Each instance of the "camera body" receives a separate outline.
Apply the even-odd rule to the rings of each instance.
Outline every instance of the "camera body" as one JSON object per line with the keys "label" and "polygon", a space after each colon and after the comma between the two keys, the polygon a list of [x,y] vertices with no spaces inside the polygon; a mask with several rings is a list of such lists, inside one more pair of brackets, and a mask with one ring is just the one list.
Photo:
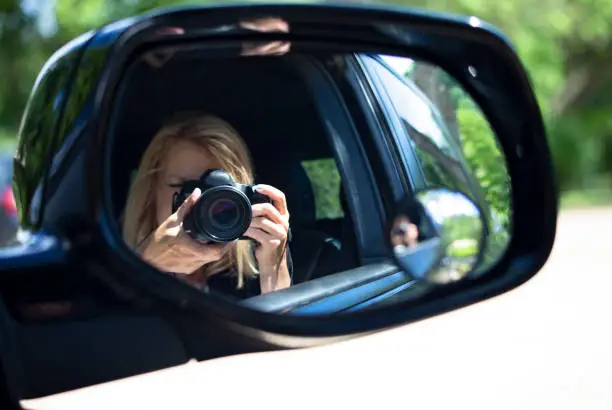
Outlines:
{"label": "camera body", "polygon": [[174,194],[172,210],[173,214],[197,187],[203,192],[197,202],[185,217],[183,223],[184,230],[194,239],[201,242],[213,242],[222,243],[229,242],[239,239],[251,239],[243,235],[250,225],[252,218],[252,205],[259,203],[271,203],[270,199],[265,195],[258,193],[253,189],[253,185],[236,183],[228,173],[221,169],[212,169],[205,172],[199,180],[187,181],[183,183],[180,191]]}

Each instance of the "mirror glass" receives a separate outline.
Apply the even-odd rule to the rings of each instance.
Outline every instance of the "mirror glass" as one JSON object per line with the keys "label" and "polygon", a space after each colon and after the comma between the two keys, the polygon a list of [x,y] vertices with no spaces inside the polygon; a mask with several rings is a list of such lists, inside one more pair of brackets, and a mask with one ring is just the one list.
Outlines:
{"label": "mirror glass", "polygon": [[[395,73],[402,75],[416,86],[415,94],[421,92],[426,95],[426,99],[410,98],[412,102],[420,101],[420,109],[415,109],[403,100],[406,89],[388,71],[380,70],[387,79],[387,89],[397,102],[393,107],[403,114],[405,128],[409,129],[420,123],[425,133],[413,130],[411,134],[415,136],[411,141],[425,175],[425,188],[442,187],[464,193],[483,208],[487,234],[483,261],[478,267],[478,272],[484,272],[503,254],[510,240],[512,211],[510,179],[504,155],[496,137],[481,109],[454,78],[439,67],[428,63],[395,56],[385,55],[381,57]],[[476,71],[469,71],[472,75],[477,76]],[[465,180],[461,176],[462,172],[466,174]]]}
{"label": "mirror glass", "polygon": [[[227,299],[255,309],[284,314],[327,314],[346,313],[418,295],[419,277],[440,285],[473,274],[483,274],[503,253],[511,235],[510,182],[498,141],[479,107],[453,78],[439,67],[403,57],[371,53],[339,53],[296,43],[247,44],[234,47],[157,49],[146,53],[128,68],[113,107],[109,165],[110,201],[122,240],[143,261],[201,293]],[[437,268],[410,272],[392,251],[404,252],[438,237]],[[389,213],[406,197],[422,205],[432,221],[413,231],[409,220]],[[396,216],[394,232],[403,236],[390,250],[388,224]],[[436,206],[450,207],[450,213],[441,212]]]}
{"label": "mirror glass", "polygon": [[[484,248],[484,219],[482,213],[471,199],[462,193],[443,189],[429,189],[415,194],[411,206],[403,206],[393,219],[390,228],[390,240],[394,256],[399,266],[417,280],[434,285],[441,285],[459,281],[467,276],[477,264]],[[428,229],[429,233],[420,233],[424,229]]]}

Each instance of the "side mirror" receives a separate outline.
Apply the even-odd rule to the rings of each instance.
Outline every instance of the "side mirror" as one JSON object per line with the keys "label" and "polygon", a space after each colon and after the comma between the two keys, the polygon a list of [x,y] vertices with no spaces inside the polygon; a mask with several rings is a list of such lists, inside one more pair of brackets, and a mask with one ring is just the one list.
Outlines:
{"label": "side mirror", "polygon": [[[14,190],[19,211],[21,243],[0,255],[2,302],[9,336],[18,331],[18,370],[25,369],[24,377],[7,377],[15,400],[45,396],[186,362],[235,354],[322,345],[425,319],[494,297],[528,281],[546,263],[555,235],[558,198],[543,120],[527,74],[514,48],[502,33],[474,16],[444,16],[421,10],[322,2],[318,4],[227,4],[159,9],[95,29],[62,46],[43,67],[31,93],[21,121],[14,167]],[[224,168],[243,187],[253,184],[276,188],[273,207],[244,207],[224,206],[195,214],[202,223],[219,223],[224,244],[194,243],[184,216],[173,209],[173,195],[212,168]],[[233,242],[232,229],[249,218],[249,240]],[[220,185],[201,184],[202,196],[217,192]],[[229,215],[228,219],[212,217],[215,211]]]}
{"label": "side mirror", "polygon": [[[52,232],[71,247],[64,272],[79,270],[108,284],[111,291],[174,304],[200,325],[206,317],[257,333],[309,338],[355,334],[394,326],[452,310],[499,294],[527,281],[544,265],[552,247],[556,226],[557,194],[543,121],[529,79],[511,44],[499,31],[474,17],[455,18],[408,10],[321,4],[317,5],[238,5],[161,10],[96,31],[59,52],[41,75],[24,116],[16,162],[15,187],[24,228]],[[238,242],[222,263],[180,268],[180,257],[161,267],[143,256],[143,245],[162,224],[152,210],[164,210],[162,217],[171,221],[174,183],[159,188],[159,195],[151,195],[154,178],[157,161],[150,160],[139,174],[146,152],[172,119],[197,113],[209,113],[231,125],[223,128],[236,147],[249,146],[239,157],[245,175],[255,175],[253,183],[272,186],[283,192],[291,230],[266,222],[268,237],[290,237],[273,270],[262,275],[253,260],[252,244]],[[179,180],[190,180],[216,165],[196,157]],[[62,108],[55,115],[54,94]],[[56,78],[71,79],[70,88]],[[421,289],[437,291],[421,297]]]}
{"label": "side mirror", "polygon": [[459,281],[467,277],[474,269],[481,259],[485,246],[486,221],[481,211],[471,199],[461,193],[441,188],[420,191],[414,198],[401,205],[389,225],[389,234],[390,246],[396,263],[416,280],[430,284],[446,284]]}

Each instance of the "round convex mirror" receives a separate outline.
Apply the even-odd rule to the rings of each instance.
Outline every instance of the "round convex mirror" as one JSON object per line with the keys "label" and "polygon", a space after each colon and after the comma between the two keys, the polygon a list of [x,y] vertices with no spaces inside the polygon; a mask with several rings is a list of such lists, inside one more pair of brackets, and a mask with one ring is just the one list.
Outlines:
{"label": "round convex mirror", "polygon": [[[484,218],[475,204],[464,194],[443,189],[433,189],[419,192],[411,205],[402,207],[393,219],[389,234],[394,257],[398,264],[415,279],[434,284],[445,284],[455,282],[465,278],[476,266],[484,248]],[[429,232],[421,234],[421,230]]]}

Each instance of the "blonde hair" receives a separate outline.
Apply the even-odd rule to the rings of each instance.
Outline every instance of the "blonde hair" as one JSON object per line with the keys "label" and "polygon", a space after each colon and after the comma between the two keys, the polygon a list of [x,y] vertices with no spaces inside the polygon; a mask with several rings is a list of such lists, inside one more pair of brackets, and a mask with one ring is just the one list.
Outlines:
{"label": "blonde hair", "polygon": [[[163,161],[170,147],[178,141],[188,141],[204,148],[215,157],[221,167],[237,182],[243,184],[252,184],[254,177],[248,148],[236,130],[229,124],[220,118],[210,115],[205,115],[184,119],[177,119],[162,127],[155,135],[141,158],[140,164],[129,192],[124,216],[123,231],[124,240],[134,250],[157,228],[155,196],[155,187],[158,182],[158,176],[164,165]],[[245,277],[256,275],[258,272],[250,241],[239,241],[218,261],[204,266],[201,271],[204,278],[226,270],[234,266],[238,279],[238,288],[243,288]]]}

